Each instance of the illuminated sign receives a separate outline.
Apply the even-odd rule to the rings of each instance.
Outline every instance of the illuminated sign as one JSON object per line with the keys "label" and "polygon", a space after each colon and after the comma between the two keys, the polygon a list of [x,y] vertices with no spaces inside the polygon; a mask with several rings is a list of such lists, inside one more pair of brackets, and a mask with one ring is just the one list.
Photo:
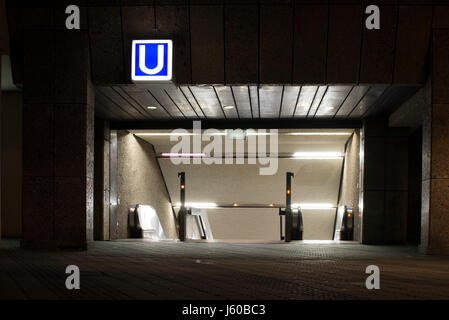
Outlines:
{"label": "illuminated sign", "polygon": [[137,82],[142,81],[146,82],[155,81],[170,81],[172,78],[172,53],[173,45],[171,40],[133,40],[132,45],[132,61],[131,80]]}

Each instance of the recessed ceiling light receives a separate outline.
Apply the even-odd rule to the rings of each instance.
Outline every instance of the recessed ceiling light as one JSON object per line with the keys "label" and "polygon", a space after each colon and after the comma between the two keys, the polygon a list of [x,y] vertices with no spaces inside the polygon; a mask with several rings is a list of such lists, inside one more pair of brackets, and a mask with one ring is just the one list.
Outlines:
{"label": "recessed ceiling light", "polygon": [[227,106],[223,106],[223,109],[230,110],[228,109],[232,109],[235,107],[231,105],[225,105]]}
{"label": "recessed ceiling light", "polygon": [[147,109],[154,110],[158,109],[157,108],[156,106],[147,106]]}

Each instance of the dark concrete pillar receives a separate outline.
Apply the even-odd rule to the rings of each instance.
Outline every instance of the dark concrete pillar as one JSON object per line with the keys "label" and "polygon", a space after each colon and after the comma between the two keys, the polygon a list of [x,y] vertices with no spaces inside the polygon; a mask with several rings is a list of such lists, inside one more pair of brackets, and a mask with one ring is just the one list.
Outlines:
{"label": "dark concrete pillar", "polygon": [[23,122],[23,247],[42,248],[67,247],[85,247],[93,238],[93,155],[94,95],[90,77],[88,41],[87,31],[81,30],[56,30],[51,28],[42,30],[28,29],[24,31],[24,72],[23,95],[24,99]]}
{"label": "dark concrete pillar", "polygon": [[406,221],[408,202],[408,142],[406,129],[388,128],[388,122],[386,118],[371,118],[364,121],[364,157],[363,180],[363,212],[362,235],[362,244],[401,244],[406,242]]}
{"label": "dark concrete pillar", "polygon": [[409,137],[409,158],[408,169],[409,173],[408,198],[407,231],[407,243],[416,245],[420,244],[421,228],[421,223],[422,179],[422,127],[413,132]]}
{"label": "dark concrete pillar", "polygon": [[363,212],[362,235],[362,243],[367,244],[376,244],[383,243],[384,235],[384,218],[385,196],[384,188],[385,186],[385,144],[387,132],[387,124],[386,119],[367,119],[364,124],[363,132],[364,144],[363,193]]}
{"label": "dark concrete pillar", "polygon": [[1,141],[1,199],[2,223],[1,228],[1,233],[3,237],[20,238],[22,234],[21,230],[22,224],[21,218],[22,196],[22,93],[19,91],[3,91],[0,98],[1,102],[1,131],[0,135]]}
{"label": "dark concrete pillar", "polygon": [[[2,225],[1,218],[2,220],[1,204],[0,206],[0,245],[1,243],[1,235]],[[0,62],[0,110],[1,111],[1,91],[1,74],[2,70],[1,65],[1,60]],[[1,202],[1,183],[0,185],[0,204]],[[1,113],[0,111],[0,124],[1,126],[1,120],[2,122],[1,115],[2,111]],[[1,143],[1,127],[0,129],[0,145]],[[1,165],[0,167],[0,177],[1,175]],[[0,52],[0,59],[1,57],[1,50]],[[0,151],[1,149],[1,144],[0,146]],[[4,156],[2,155],[0,155],[0,156]]]}
{"label": "dark concrete pillar", "polygon": [[[1,58],[2,54],[5,54],[9,52],[9,40],[6,15],[6,10],[4,0],[0,0],[0,112],[1,110],[1,76],[2,72],[1,63]],[[1,211],[1,205],[0,208],[0,243],[1,241],[1,220],[2,216]],[[1,202],[1,191],[0,193],[0,204]],[[0,137],[0,144],[1,142],[1,136]],[[0,118],[1,116],[1,111],[0,113]],[[0,119],[0,124],[1,122],[1,117]],[[0,133],[1,135],[1,130],[0,129]],[[0,148],[1,150],[1,145]],[[1,175],[1,170],[0,173]]]}
{"label": "dark concrete pillar", "polygon": [[408,202],[408,135],[409,133],[408,128],[401,128],[389,127],[386,141],[385,154],[385,202],[384,225],[385,230],[384,237],[385,244],[405,244],[407,241],[407,224]]}
{"label": "dark concrete pillar", "polygon": [[432,38],[432,46],[431,80],[432,90],[431,103],[425,114],[423,128],[423,142],[422,201],[421,224],[421,246],[424,252],[432,254],[449,254],[449,62],[449,10],[436,7]]}
{"label": "dark concrete pillar", "polygon": [[109,177],[110,171],[109,167],[110,151],[110,136],[109,121],[101,119],[95,119],[95,148],[94,157],[95,161],[94,178],[94,240],[109,240],[109,214],[110,192],[110,186]]}

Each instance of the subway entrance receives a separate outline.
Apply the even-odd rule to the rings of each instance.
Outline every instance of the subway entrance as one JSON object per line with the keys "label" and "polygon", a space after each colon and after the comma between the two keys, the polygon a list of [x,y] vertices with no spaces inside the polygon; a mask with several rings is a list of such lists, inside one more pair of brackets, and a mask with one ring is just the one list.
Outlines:
{"label": "subway entrance", "polygon": [[[139,130],[117,130],[116,173],[118,239],[128,238],[154,240],[178,239],[184,241],[287,242],[298,240],[359,240],[361,216],[359,208],[360,189],[360,129],[246,129],[242,130],[220,129],[204,129],[199,132],[194,129],[170,130],[166,129],[152,130]],[[199,134],[202,138],[197,150],[188,149]]]}

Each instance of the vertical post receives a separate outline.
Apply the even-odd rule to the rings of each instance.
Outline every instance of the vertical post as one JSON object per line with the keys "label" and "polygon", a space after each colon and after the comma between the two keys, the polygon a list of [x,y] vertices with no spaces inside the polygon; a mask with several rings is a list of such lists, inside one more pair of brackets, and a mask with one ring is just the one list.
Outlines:
{"label": "vertical post", "polygon": [[281,213],[282,209],[279,209],[280,213],[279,215],[280,219],[280,239],[281,241],[284,240],[284,236],[282,234],[282,217]]}
{"label": "vertical post", "polygon": [[292,231],[293,223],[293,216],[291,206],[291,180],[294,175],[292,172],[287,172],[286,175],[286,200],[285,221],[285,242],[290,242],[291,240]]}
{"label": "vertical post", "polygon": [[180,196],[181,208],[185,208],[185,172],[180,172],[179,174],[178,172],[178,177],[180,177]]}
{"label": "vertical post", "polygon": [[[2,127],[1,120],[2,122],[1,111],[1,88],[0,91],[0,151],[1,149],[1,131]],[[1,243],[1,232],[2,228],[1,217],[1,183],[0,184],[0,245]],[[0,89],[1,87],[1,51],[0,49]],[[0,164],[0,172],[1,170],[1,162]],[[1,174],[1,171],[0,173]],[[1,175],[0,176],[1,178]],[[1,182],[1,180],[0,181]]]}
{"label": "vertical post", "polygon": [[118,166],[118,149],[117,130],[110,130],[110,142],[109,175],[110,179],[109,204],[109,239],[118,239],[118,231],[117,224],[118,220],[117,216],[118,202],[117,176]]}
{"label": "vertical post", "polygon": [[292,172],[287,172],[286,177],[286,207],[289,209],[291,209],[291,180],[294,175]]}
{"label": "vertical post", "polygon": [[186,225],[186,217],[185,196],[185,172],[179,172],[177,177],[180,177],[180,198],[181,206],[178,214],[179,232],[179,237],[181,241],[185,241]]}

